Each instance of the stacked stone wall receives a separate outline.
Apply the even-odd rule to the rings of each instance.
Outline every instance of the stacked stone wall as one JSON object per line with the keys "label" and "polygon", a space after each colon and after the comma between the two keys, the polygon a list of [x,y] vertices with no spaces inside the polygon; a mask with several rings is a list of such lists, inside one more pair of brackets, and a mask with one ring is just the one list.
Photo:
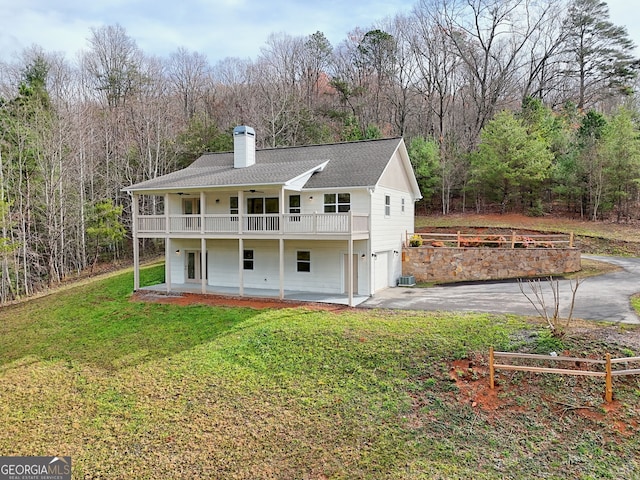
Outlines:
{"label": "stacked stone wall", "polygon": [[581,270],[580,250],[573,248],[562,249],[546,248],[457,248],[423,246],[419,247],[408,247],[403,250],[403,262],[402,267],[403,275],[413,275],[418,282],[438,282],[488,280],[557,275],[574,272]]}

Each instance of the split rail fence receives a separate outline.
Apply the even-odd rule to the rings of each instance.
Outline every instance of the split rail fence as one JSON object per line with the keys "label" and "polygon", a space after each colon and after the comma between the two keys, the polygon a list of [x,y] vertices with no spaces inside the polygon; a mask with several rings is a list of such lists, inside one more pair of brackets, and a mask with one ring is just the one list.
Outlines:
{"label": "split rail fence", "polygon": [[444,233],[422,232],[411,234],[405,232],[405,245],[410,246],[419,246],[414,244],[415,239],[419,241],[420,245],[427,245],[445,247],[486,247],[509,248],[574,248],[574,235],[572,231],[570,234],[549,234],[523,235],[513,231],[509,234],[463,234],[459,231],[456,233]]}
{"label": "split rail fence", "polygon": [[[528,354],[504,352],[495,352],[492,346],[489,353],[490,388],[495,389],[495,369],[504,370],[581,376],[600,377],[605,377],[605,400],[610,404],[613,400],[613,377],[627,375],[640,375],[640,368],[634,369],[628,369],[614,370],[614,365],[640,362],[640,357],[628,357],[612,359],[608,352],[604,360],[598,359],[546,355]],[[593,366],[600,365],[604,366],[604,371],[582,369],[554,368],[524,365],[519,365],[500,363],[495,363],[496,359],[524,359],[554,362],[569,362],[575,365],[588,365]]]}

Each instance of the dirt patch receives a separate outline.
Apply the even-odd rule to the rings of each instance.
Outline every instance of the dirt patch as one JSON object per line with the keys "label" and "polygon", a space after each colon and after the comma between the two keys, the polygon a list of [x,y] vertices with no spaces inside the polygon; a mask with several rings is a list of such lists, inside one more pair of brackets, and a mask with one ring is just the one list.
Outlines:
{"label": "dirt patch", "polygon": [[[518,403],[517,398],[539,398],[540,402],[546,404],[560,417],[570,412],[582,418],[597,422],[605,422],[624,436],[636,434],[638,425],[635,419],[631,425],[625,417],[627,408],[624,403],[617,400],[606,404],[603,394],[602,402],[592,404],[576,404],[576,398],[558,397],[551,397],[543,392],[538,379],[531,378],[527,381],[519,381],[514,383],[510,380],[512,374],[496,371],[496,384],[494,389],[490,389],[488,360],[479,356],[472,359],[467,358],[449,362],[449,380],[456,385],[455,400],[461,404],[466,404],[475,410],[481,411],[490,419],[496,420],[503,419],[503,412],[507,411],[511,413],[528,411],[532,406],[522,403]],[[574,386],[572,394],[582,389]],[[604,391],[604,381],[602,381],[602,391]],[[622,383],[623,379],[616,382]]]}
{"label": "dirt patch", "polygon": [[481,409],[485,411],[494,411],[505,405],[505,400],[498,397],[499,388],[489,389],[489,369],[488,364],[479,357],[474,359],[465,359],[455,360],[450,363],[449,374],[450,380],[455,383],[459,393],[458,401],[469,403],[472,407]]}
{"label": "dirt patch", "polygon": [[270,309],[303,308],[312,310],[335,311],[341,311],[351,308],[343,305],[293,301],[267,298],[245,297],[228,296],[209,294],[178,293],[165,294],[158,292],[137,291],[132,296],[130,301],[137,301],[178,305],[203,305],[223,307],[233,307],[259,309]]}

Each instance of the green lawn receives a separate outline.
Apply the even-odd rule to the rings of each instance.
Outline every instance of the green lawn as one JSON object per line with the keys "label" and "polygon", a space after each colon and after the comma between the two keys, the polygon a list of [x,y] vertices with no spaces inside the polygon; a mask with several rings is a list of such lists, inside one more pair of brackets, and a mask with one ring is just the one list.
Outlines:
{"label": "green lawn", "polygon": [[[603,381],[527,374],[501,374],[498,389],[490,393],[484,368],[488,349],[542,351],[567,349],[584,355],[600,355],[605,348],[613,353],[640,354],[623,345],[604,343],[578,332],[561,342],[548,336],[539,324],[518,317],[497,315],[347,310],[336,313],[306,309],[260,310],[150,304],[129,301],[132,275],[128,273],[0,310],[0,455],[72,455],[74,478],[301,478],[491,479],[514,478],[636,478],[640,476],[638,431],[640,387],[636,378],[616,380],[616,407],[608,412],[602,404]],[[163,266],[143,270],[143,284],[160,280]],[[452,369],[452,361],[469,358],[474,368]]]}

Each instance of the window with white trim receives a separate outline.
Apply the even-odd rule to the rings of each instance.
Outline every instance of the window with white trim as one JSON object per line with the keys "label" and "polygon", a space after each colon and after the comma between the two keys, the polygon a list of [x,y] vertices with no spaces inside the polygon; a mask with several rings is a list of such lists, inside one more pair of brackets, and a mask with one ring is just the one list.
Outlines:
{"label": "window with white trim", "polygon": [[324,213],[346,212],[350,212],[350,193],[332,193],[328,194],[324,194]]}
{"label": "window with white trim", "polygon": [[310,251],[297,251],[297,272],[311,272],[311,264]]}
{"label": "window with white trim", "polygon": [[391,215],[391,199],[390,195],[385,195],[385,216],[388,217]]}

